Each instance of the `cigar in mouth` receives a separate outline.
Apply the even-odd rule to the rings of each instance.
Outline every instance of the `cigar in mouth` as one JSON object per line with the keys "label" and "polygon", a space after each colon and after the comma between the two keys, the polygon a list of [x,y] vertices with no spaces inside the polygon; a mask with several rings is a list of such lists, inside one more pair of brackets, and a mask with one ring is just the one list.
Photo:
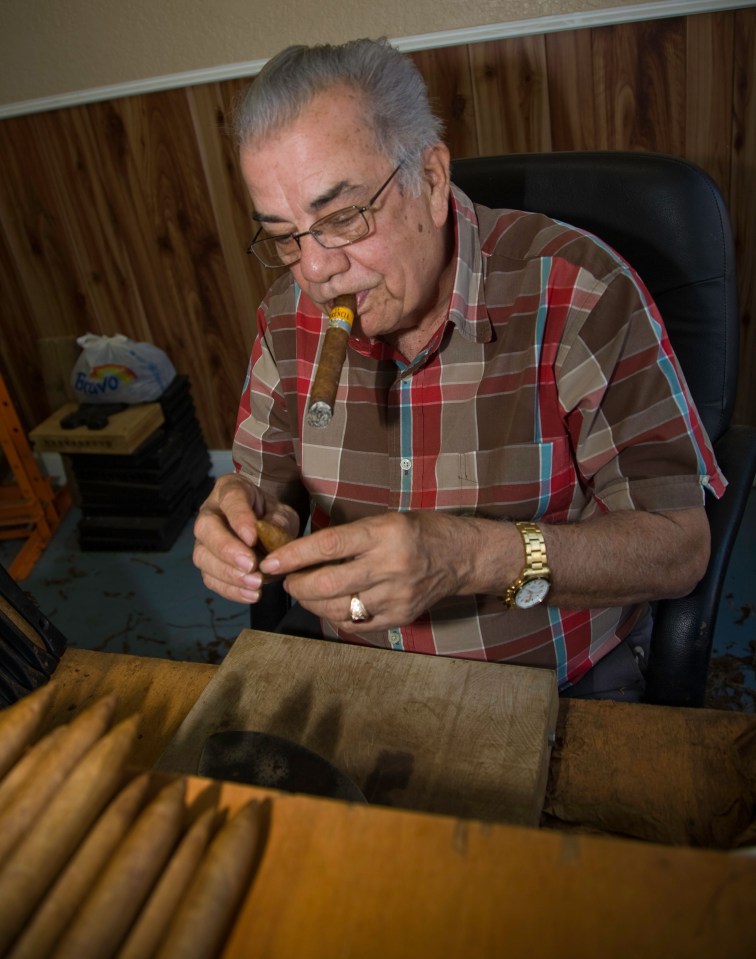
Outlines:
{"label": "cigar in mouth", "polygon": [[347,294],[336,298],[329,313],[328,327],[324,339],[322,350],[311,393],[307,421],[310,426],[322,428],[328,425],[332,418],[335,399],[346,354],[347,345],[356,313],[356,298],[354,294]]}

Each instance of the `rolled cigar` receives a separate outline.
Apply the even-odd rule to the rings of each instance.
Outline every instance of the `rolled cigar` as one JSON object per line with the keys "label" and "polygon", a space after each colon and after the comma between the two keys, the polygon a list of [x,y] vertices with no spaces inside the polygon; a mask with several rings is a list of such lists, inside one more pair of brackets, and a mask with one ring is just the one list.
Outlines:
{"label": "rolled cigar", "polygon": [[26,751],[0,782],[0,812],[10,804],[16,794],[27,782],[31,782],[36,774],[36,766],[41,762],[57,748],[58,741],[65,735],[65,726],[57,726],[45,736],[36,742],[33,747]]}
{"label": "rolled cigar", "polygon": [[150,782],[149,773],[141,773],[119,792],[97,821],[68,863],[14,945],[9,959],[32,959],[52,955],[55,945],[70,922],[131,825],[143,804]]}
{"label": "rolled cigar", "polygon": [[335,399],[346,354],[347,345],[356,312],[356,298],[354,294],[347,294],[336,298],[330,311],[328,324],[310,398],[307,422],[311,426],[319,428],[327,426],[332,418]]}
{"label": "rolled cigar", "polygon": [[0,869],[0,902],[4,903],[0,917],[0,954],[4,954],[12,941],[18,934],[102,810],[116,793],[122,781],[128,756],[133,747],[139,728],[138,716],[132,716],[122,722],[97,741],[73,769]]}
{"label": "rolled cigar", "polygon": [[117,959],[143,959],[154,955],[169,925],[186,890],[192,881],[214,831],[219,814],[217,808],[208,808],[200,815],[183,837],[117,955]]}
{"label": "rolled cigar", "polygon": [[33,740],[38,731],[45,716],[46,710],[54,695],[54,687],[48,684],[39,688],[12,705],[0,710],[0,777],[7,772]]}
{"label": "rolled cigar", "polygon": [[57,749],[48,751],[37,763],[32,781],[27,781],[17,789],[0,816],[0,862],[4,861],[82,757],[108,728],[117,704],[117,698],[113,693],[102,698],[74,718],[64,729],[64,734],[57,739]]}
{"label": "rolled cigar", "polygon": [[54,959],[108,959],[115,954],[171,855],[181,830],[184,811],[185,779],[177,779],[162,789],[133,824],[71,924],[66,930],[52,955]]}
{"label": "rolled cigar", "polygon": [[262,837],[262,806],[257,800],[251,800],[218,830],[207,850],[190,886],[182,900],[157,954],[157,959],[213,959],[221,954],[222,948],[235,919],[258,859]]}
{"label": "rolled cigar", "polygon": [[257,528],[258,540],[267,552],[271,552],[277,548],[284,545],[292,540],[292,538],[287,531],[282,528],[263,519],[258,519],[256,523]]}

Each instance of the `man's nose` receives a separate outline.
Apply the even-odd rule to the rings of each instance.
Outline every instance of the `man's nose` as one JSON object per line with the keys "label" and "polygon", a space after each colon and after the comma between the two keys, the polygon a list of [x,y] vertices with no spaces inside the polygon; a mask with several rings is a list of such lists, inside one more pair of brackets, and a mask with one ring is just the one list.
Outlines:
{"label": "man's nose", "polygon": [[340,273],[346,272],[349,268],[350,263],[346,247],[330,248],[325,248],[310,235],[305,235],[300,238],[301,255],[298,265],[303,278],[309,281],[321,283]]}

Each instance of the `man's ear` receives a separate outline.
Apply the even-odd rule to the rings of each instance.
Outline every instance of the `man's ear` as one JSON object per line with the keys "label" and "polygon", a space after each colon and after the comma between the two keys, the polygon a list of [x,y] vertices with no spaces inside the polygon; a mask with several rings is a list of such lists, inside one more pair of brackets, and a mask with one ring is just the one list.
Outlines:
{"label": "man's ear", "polygon": [[423,155],[423,168],[424,180],[429,193],[430,210],[435,224],[439,227],[443,226],[448,216],[450,185],[450,153],[445,143],[439,142],[426,149]]}

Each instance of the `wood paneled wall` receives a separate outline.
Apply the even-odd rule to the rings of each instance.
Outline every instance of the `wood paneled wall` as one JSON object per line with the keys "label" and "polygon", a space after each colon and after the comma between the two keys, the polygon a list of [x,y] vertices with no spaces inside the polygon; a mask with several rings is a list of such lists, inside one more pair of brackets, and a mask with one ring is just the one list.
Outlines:
{"label": "wood paneled wall", "polygon": [[[225,125],[233,99],[247,82],[232,81],[131,97],[0,121],[0,366],[24,424],[30,429],[50,412],[41,381],[39,338],[120,332],[165,348],[179,371],[188,374],[205,438],[210,448],[228,448],[254,329],[254,314],[267,282],[263,270],[243,252],[250,233],[247,202]],[[710,171],[728,200],[737,237],[742,315],[741,380],[737,419],[756,424],[756,343],[751,323],[756,303],[754,268],[756,212],[756,7],[741,10],[453,47],[414,54],[447,127],[447,138],[454,156],[578,149],[632,149],[665,152],[689,158]]]}

